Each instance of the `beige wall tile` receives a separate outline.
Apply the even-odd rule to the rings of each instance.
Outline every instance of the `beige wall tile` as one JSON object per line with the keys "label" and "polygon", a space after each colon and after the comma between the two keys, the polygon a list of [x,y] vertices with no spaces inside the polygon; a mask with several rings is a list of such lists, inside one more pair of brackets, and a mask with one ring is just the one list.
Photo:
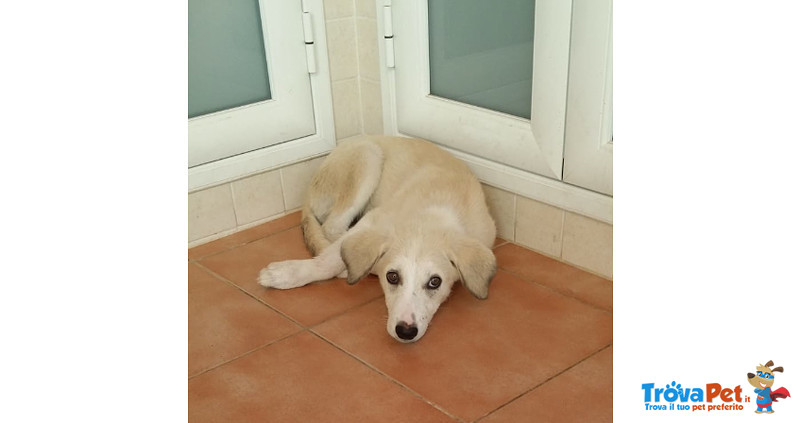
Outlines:
{"label": "beige wall tile", "polygon": [[329,65],[331,81],[337,81],[349,78],[355,78],[358,74],[357,41],[356,37],[355,18],[349,19],[338,20],[326,23]]}
{"label": "beige wall tile", "polygon": [[325,19],[327,20],[348,17],[354,16],[354,5],[353,0],[324,0]]}
{"label": "beige wall tile", "polygon": [[279,171],[275,170],[232,182],[231,186],[233,195],[236,218],[238,225],[243,225],[281,213],[285,210],[284,206],[280,175]]}
{"label": "beige wall tile", "polygon": [[379,81],[380,77],[378,64],[379,60],[377,30],[377,23],[375,19],[359,18],[356,21],[358,37],[358,51],[359,75],[370,79],[374,81]]}
{"label": "beige wall tile", "polygon": [[372,18],[376,18],[376,4],[375,0],[356,0],[355,2],[356,16]]}
{"label": "beige wall tile", "polygon": [[514,194],[488,185],[482,184],[483,189],[490,212],[495,222],[498,237],[513,241],[514,237],[515,213],[515,203],[516,199]]}
{"label": "beige wall tile", "polygon": [[382,104],[380,83],[362,79],[360,80],[361,88],[361,103],[363,111],[363,130],[365,134],[384,134]]}
{"label": "beige wall tile", "polygon": [[235,229],[236,223],[230,185],[226,184],[188,194],[188,241],[194,241],[223,231]]}
{"label": "beige wall tile", "polygon": [[562,244],[562,228],[564,217],[564,210],[523,197],[518,196],[516,200],[515,242],[535,250],[554,257],[560,257]]}
{"label": "beige wall tile", "polygon": [[310,182],[313,175],[317,170],[325,157],[321,157],[285,167],[280,170],[283,182],[284,194],[284,202],[287,212],[301,207]]}
{"label": "beige wall tile", "polygon": [[605,223],[572,213],[566,212],[564,227],[562,259],[567,262],[585,268],[608,278],[613,278],[613,226]]}
{"label": "beige wall tile", "polygon": [[337,139],[347,138],[361,133],[361,109],[358,83],[356,79],[350,79],[348,80],[332,82],[332,90],[334,106],[334,111],[335,131]]}

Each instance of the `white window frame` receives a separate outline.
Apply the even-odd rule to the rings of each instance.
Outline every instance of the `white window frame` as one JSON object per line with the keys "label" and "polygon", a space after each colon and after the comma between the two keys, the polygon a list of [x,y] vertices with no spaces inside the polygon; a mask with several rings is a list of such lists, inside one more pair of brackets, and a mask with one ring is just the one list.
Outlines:
{"label": "white window frame", "polygon": [[611,0],[573,0],[575,5],[573,20],[574,29],[572,39],[573,51],[571,56],[570,75],[570,90],[568,102],[567,117],[569,124],[566,129],[565,141],[563,181],[608,195],[613,195],[613,144],[612,140],[613,50],[613,17]]}
{"label": "white window frame", "polygon": [[[430,95],[427,0],[405,0],[392,2],[394,47],[397,57],[411,57],[416,56],[416,60],[402,60],[402,71],[395,72],[397,88],[397,126],[401,132],[435,141],[446,146],[520,169],[560,179],[562,162],[570,29],[571,2],[560,0],[540,0],[536,2],[531,116],[529,120]],[[500,137],[506,145],[502,148],[492,148],[486,144]],[[409,16],[420,16],[410,20]]]}
{"label": "white window frame", "polygon": [[[304,0],[300,3],[281,0],[260,0],[265,31],[265,43],[268,54],[270,78],[273,100],[237,108],[232,111],[216,113],[201,119],[190,119],[188,127],[190,165],[194,146],[201,145],[202,154],[227,154],[234,149],[252,151],[190,167],[187,172],[189,193],[265,171],[326,154],[336,145],[323,6],[322,0]],[[304,13],[307,21],[313,34],[303,33]],[[313,39],[313,50],[308,50],[304,37]],[[298,79],[297,66],[299,60],[305,72]],[[306,60],[317,62],[311,69]],[[232,150],[225,144],[235,144]],[[287,10],[292,18],[285,18]],[[305,104],[310,97],[312,104]]]}
{"label": "white window frame", "polygon": [[[532,90],[532,122],[444,99],[429,96],[429,79],[427,37],[427,0],[375,0],[379,10],[388,5],[395,19],[393,25],[379,18],[379,28],[384,127],[385,133],[431,139],[464,161],[482,181],[494,186],[608,223],[613,222],[613,201],[611,197],[561,181],[566,126],[571,125],[567,118],[569,63],[575,46],[569,44],[578,28],[570,26],[574,7],[586,7],[582,2],[567,0],[537,0],[534,31],[534,78]],[[418,111],[399,111],[398,99],[412,97]],[[442,119],[442,111],[448,109],[461,118],[456,121]],[[413,17],[404,14],[402,20],[397,18],[397,7],[412,11]],[[413,67],[412,77],[398,75],[397,69],[402,66],[404,70]],[[387,30],[393,32],[392,43],[383,41]],[[413,113],[418,122],[409,124],[409,113]],[[416,60],[404,60],[409,54],[415,54]],[[512,130],[498,136],[501,127]],[[405,30],[397,28],[401,23]],[[411,43],[403,39],[411,37]]]}

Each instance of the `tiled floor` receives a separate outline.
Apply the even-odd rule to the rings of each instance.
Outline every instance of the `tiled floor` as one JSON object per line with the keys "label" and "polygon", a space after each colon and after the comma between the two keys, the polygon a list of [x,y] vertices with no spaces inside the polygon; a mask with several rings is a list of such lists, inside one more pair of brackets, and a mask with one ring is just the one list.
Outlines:
{"label": "tiled floor", "polygon": [[399,344],[385,332],[386,309],[378,282],[373,276],[351,287],[339,279],[286,291],[264,289],[255,282],[259,269],[272,261],[310,257],[302,242],[298,212],[285,217],[189,250],[189,384],[189,421],[196,422],[296,421],[301,422],[446,422],[583,421],[599,422],[612,421],[612,282],[498,239],[495,249],[499,270],[491,285],[489,299],[480,302],[459,285],[437,313],[425,336],[414,344]]}

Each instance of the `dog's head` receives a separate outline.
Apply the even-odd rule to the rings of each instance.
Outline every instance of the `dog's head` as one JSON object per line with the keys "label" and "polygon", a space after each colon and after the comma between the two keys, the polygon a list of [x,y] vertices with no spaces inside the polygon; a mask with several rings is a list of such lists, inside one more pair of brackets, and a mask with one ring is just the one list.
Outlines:
{"label": "dog's head", "polygon": [[775,364],[770,360],[764,365],[760,365],[756,367],[757,372],[756,374],[750,373],[747,374],[748,382],[753,386],[759,389],[763,389],[772,386],[774,382],[774,372],[784,372],[782,367],[769,368]]}
{"label": "dog's head", "polygon": [[341,255],[348,272],[348,283],[354,284],[371,272],[378,276],[383,289],[388,310],[387,332],[399,342],[415,342],[424,335],[433,316],[441,304],[449,295],[454,284],[459,280],[478,299],[487,299],[489,284],[496,271],[496,260],[491,250],[474,239],[462,235],[438,234],[429,234],[425,236],[401,237],[390,236],[372,229],[366,229],[347,238],[342,244]]}

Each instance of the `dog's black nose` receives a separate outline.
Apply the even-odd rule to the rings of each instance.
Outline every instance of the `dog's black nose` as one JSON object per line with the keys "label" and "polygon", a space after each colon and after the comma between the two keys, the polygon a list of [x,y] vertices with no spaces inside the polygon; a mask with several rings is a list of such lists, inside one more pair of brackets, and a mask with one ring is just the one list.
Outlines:
{"label": "dog's black nose", "polygon": [[749,379],[753,379],[751,378],[755,377],[755,374],[751,373],[747,373],[748,380]]}
{"label": "dog's black nose", "polygon": [[404,322],[401,322],[396,325],[395,330],[398,337],[404,340],[410,340],[415,338],[418,333],[418,329],[417,329],[416,325],[410,325]]}

